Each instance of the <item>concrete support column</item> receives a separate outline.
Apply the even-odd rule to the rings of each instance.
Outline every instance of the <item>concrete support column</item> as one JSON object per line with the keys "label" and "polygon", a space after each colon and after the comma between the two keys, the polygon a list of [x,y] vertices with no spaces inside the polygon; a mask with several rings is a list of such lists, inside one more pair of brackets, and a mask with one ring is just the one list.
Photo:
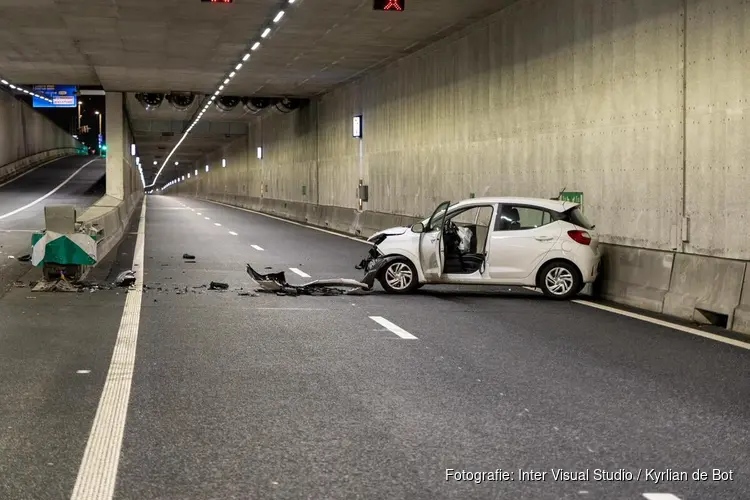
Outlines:
{"label": "concrete support column", "polygon": [[124,103],[123,94],[119,92],[107,92],[105,96],[107,143],[108,148],[106,162],[106,191],[108,195],[119,200],[125,200],[125,180],[126,174],[125,169],[126,159],[130,154],[130,146],[127,142],[127,135],[125,131]]}

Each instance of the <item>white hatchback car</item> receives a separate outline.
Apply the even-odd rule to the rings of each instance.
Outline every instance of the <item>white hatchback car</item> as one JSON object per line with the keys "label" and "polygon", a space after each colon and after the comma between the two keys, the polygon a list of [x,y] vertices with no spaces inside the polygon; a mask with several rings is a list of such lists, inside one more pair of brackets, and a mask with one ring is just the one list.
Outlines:
{"label": "white hatchback car", "polygon": [[365,270],[365,281],[371,288],[377,278],[386,291],[392,293],[408,293],[425,284],[452,284],[528,286],[539,288],[550,298],[568,299],[578,294],[586,284],[596,280],[601,259],[595,227],[587,221],[576,203],[546,199],[498,197],[469,199],[453,204],[442,202],[431,217],[409,227],[397,227],[378,232],[367,240],[373,244],[369,256],[356,267]]}

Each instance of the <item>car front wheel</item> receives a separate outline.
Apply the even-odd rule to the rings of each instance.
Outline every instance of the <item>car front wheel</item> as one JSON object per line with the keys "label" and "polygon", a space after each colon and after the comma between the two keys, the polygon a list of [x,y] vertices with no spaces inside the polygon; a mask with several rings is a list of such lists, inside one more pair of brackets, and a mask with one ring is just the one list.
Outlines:
{"label": "car front wheel", "polygon": [[578,269],[571,263],[558,261],[550,263],[542,270],[539,284],[544,294],[548,297],[560,300],[567,300],[578,294],[582,287],[582,280]]}
{"label": "car front wheel", "polygon": [[391,293],[403,294],[411,292],[419,287],[419,283],[417,271],[413,264],[405,259],[399,259],[391,262],[384,268],[380,280],[382,286],[386,292]]}

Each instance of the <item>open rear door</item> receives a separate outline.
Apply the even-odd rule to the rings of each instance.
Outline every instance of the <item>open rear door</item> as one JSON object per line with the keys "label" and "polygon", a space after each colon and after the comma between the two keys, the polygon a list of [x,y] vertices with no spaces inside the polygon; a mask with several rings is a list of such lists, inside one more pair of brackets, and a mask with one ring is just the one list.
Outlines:
{"label": "open rear door", "polygon": [[450,205],[450,200],[440,203],[433,213],[424,229],[420,235],[419,250],[420,264],[425,278],[427,282],[431,282],[438,281],[442,275],[443,269],[444,254],[443,227],[446,212]]}

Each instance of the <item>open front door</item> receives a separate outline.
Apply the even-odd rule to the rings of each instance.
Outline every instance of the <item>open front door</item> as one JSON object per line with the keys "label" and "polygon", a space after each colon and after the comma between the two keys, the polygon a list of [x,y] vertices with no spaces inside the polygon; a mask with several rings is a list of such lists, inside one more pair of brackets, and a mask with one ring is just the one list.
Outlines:
{"label": "open front door", "polygon": [[438,281],[442,275],[443,271],[444,252],[443,229],[444,216],[450,204],[449,200],[438,205],[430,218],[420,236],[419,251],[420,264],[425,278],[427,282],[431,282]]}

